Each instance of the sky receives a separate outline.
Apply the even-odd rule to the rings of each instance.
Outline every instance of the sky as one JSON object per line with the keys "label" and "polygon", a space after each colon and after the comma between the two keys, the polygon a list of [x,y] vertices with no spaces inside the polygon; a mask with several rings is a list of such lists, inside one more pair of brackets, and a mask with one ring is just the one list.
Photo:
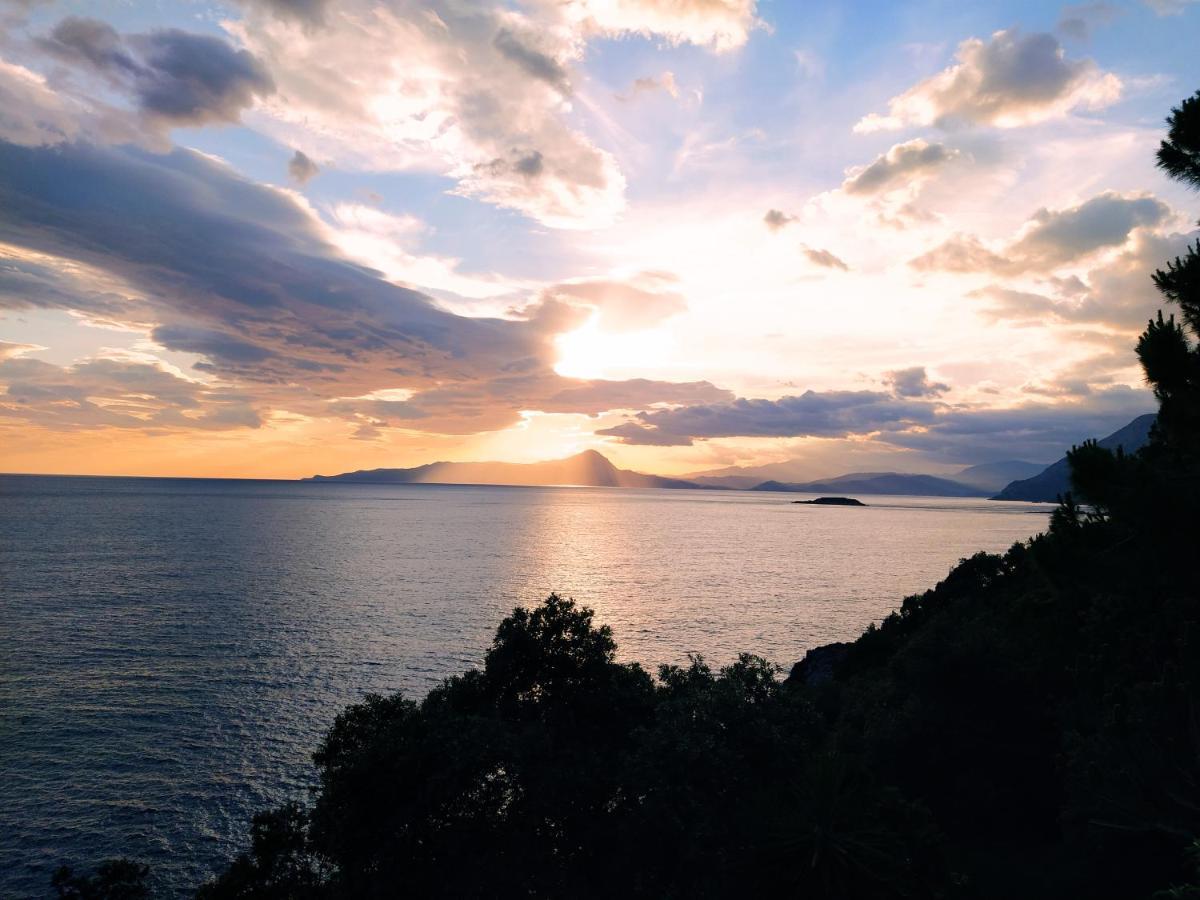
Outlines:
{"label": "sky", "polygon": [[1200,5],[1192,0],[1104,2],[756,2],[752,0],[443,0],[423,3],[322,0],[0,2],[0,471],[286,478],[440,460],[543,460],[596,448],[622,467],[674,475],[791,461],[797,479],[866,469],[940,473],[991,460],[1054,461],[1070,443],[1111,432],[1154,407],[1131,348],[1159,303],[1148,275],[1196,237],[1197,198],[1153,167],[1169,109],[1200,88]]}

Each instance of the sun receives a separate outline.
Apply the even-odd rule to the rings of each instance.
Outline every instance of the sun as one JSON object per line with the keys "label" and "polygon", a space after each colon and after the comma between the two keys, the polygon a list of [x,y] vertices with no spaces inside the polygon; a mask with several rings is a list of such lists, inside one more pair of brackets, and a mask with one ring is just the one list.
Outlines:
{"label": "sun", "polygon": [[645,376],[648,370],[660,368],[674,344],[672,335],[660,329],[613,332],[600,328],[598,313],[594,313],[581,328],[559,335],[555,340],[558,351],[558,360],[553,368],[560,376],[585,379],[621,377],[638,377],[629,373],[635,372]]}

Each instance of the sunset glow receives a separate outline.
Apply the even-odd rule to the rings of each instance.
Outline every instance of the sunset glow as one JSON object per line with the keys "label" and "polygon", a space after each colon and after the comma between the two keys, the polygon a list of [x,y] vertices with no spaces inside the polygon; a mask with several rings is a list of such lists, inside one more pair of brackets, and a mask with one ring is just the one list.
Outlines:
{"label": "sunset glow", "polygon": [[[849,458],[904,460],[909,469],[937,472],[1006,454],[1045,462],[1075,440],[1110,431],[1153,406],[1128,350],[1155,305],[1148,273],[1195,235],[1181,188],[1152,169],[1161,121],[1184,83],[1200,80],[1190,4],[1133,3],[1118,13],[1024,3],[946,10],[932,3],[804,10],[742,3],[392,4],[314,4],[318,19],[251,1],[177,8],[119,4],[19,4],[2,22],[0,126],[0,470],[277,476],[465,458],[540,459],[574,446],[667,474],[793,460],[802,467]],[[220,58],[222,78],[199,93],[182,68],[185,52]],[[69,204],[51,186],[67,185],[87,201]]]}

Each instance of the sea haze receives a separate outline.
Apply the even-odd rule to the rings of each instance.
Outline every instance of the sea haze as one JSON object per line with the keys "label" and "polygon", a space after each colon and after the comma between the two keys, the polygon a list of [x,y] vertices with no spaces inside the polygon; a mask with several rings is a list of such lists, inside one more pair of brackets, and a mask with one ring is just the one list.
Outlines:
{"label": "sea haze", "polygon": [[1000,550],[1045,528],[1046,506],[941,498],[865,497],[866,509],[793,505],[802,495],[688,490],[486,487],[2,476],[0,485],[0,896],[42,895],[54,868],[65,860],[86,867],[107,856],[130,855],[152,864],[154,885],[163,895],[183,895],[243,846],[251,813],[288,797],[302,797],[313,779],[309,755],[339,709],[370,691],[421,695],[438,680],[479,663],[498,622],[514,605],[534,603],[556,590],[595,608],[600,621],[613,625],[623,658],[653,666],[699,652],[718,666],[749,650],[788,666],[812,646],[852,637],[897,606],[905,595],[933,585],[961,557],[980,549]]}

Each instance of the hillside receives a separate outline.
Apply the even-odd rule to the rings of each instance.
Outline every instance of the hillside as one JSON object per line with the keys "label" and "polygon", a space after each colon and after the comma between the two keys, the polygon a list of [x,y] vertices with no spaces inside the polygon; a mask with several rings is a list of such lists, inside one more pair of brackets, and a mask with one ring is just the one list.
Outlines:
{"label": "hillside", "polygon": [[978,488],[989,494],[994,493],[1013,481],[1031,477],[1039,473],[1045,468],[1044,464],[1034,463],[1021,460],[1008,460],[969,466],[950,476],[952,480]]}
{"label": "hillside", "polygon": [[617,468],[603,455],[592,449],[567,458],[531,463],[481,462],[436,462],[410,468],[385,468],[357,471],[330,476],[316,475],[304,481],[376,484],[462,484],[520,486],[580,486],[636,488],[696,488],[702,486],[683,480],[645,474]]}
{"label": "hillside", "polygon": [[[839,485],[844,490],[878,494],[908,494],[942,496],[986,496],[995,493],[1014,480],[1033,476],[1043,471],[1044,465],[1018,460],[998,461],[974,465],[946,473],[876,472],[856,472],[818,478],[800,477],[809,465],[800,459],[750,467],[731,467],[687,476],[687,480],[703,486],[733,489],[812,491],[826,490],[830,485]],[[787,487],[762,487],[768,483]],[[844,487],[848,483],[854,483],[853,487]]]}
{"label": "hillside", "polygon": [[[1066,456],[1032,477],[1012,482],[991,499],[1033,502],[1055,502],[1059,496],[1071,491],[1070,467]],[[1127,453],[1138,450],[1147,443],[1150,431],[1156,416],[1152,413],[1139,416],[1121,429],[1098,441],[1100,447],[1112,450],[1122,447]]]}
{"label": "hillside", "polygon": [[931,475],[913,475],[898,473],[856,473],[820,481],[801,483],[783,483],[771,480],[755,486],[752,490],[812,493],[827,493],[831,492],[885,495],[936,496],[962,497],[985,496],[986,492],[970,485]]}

